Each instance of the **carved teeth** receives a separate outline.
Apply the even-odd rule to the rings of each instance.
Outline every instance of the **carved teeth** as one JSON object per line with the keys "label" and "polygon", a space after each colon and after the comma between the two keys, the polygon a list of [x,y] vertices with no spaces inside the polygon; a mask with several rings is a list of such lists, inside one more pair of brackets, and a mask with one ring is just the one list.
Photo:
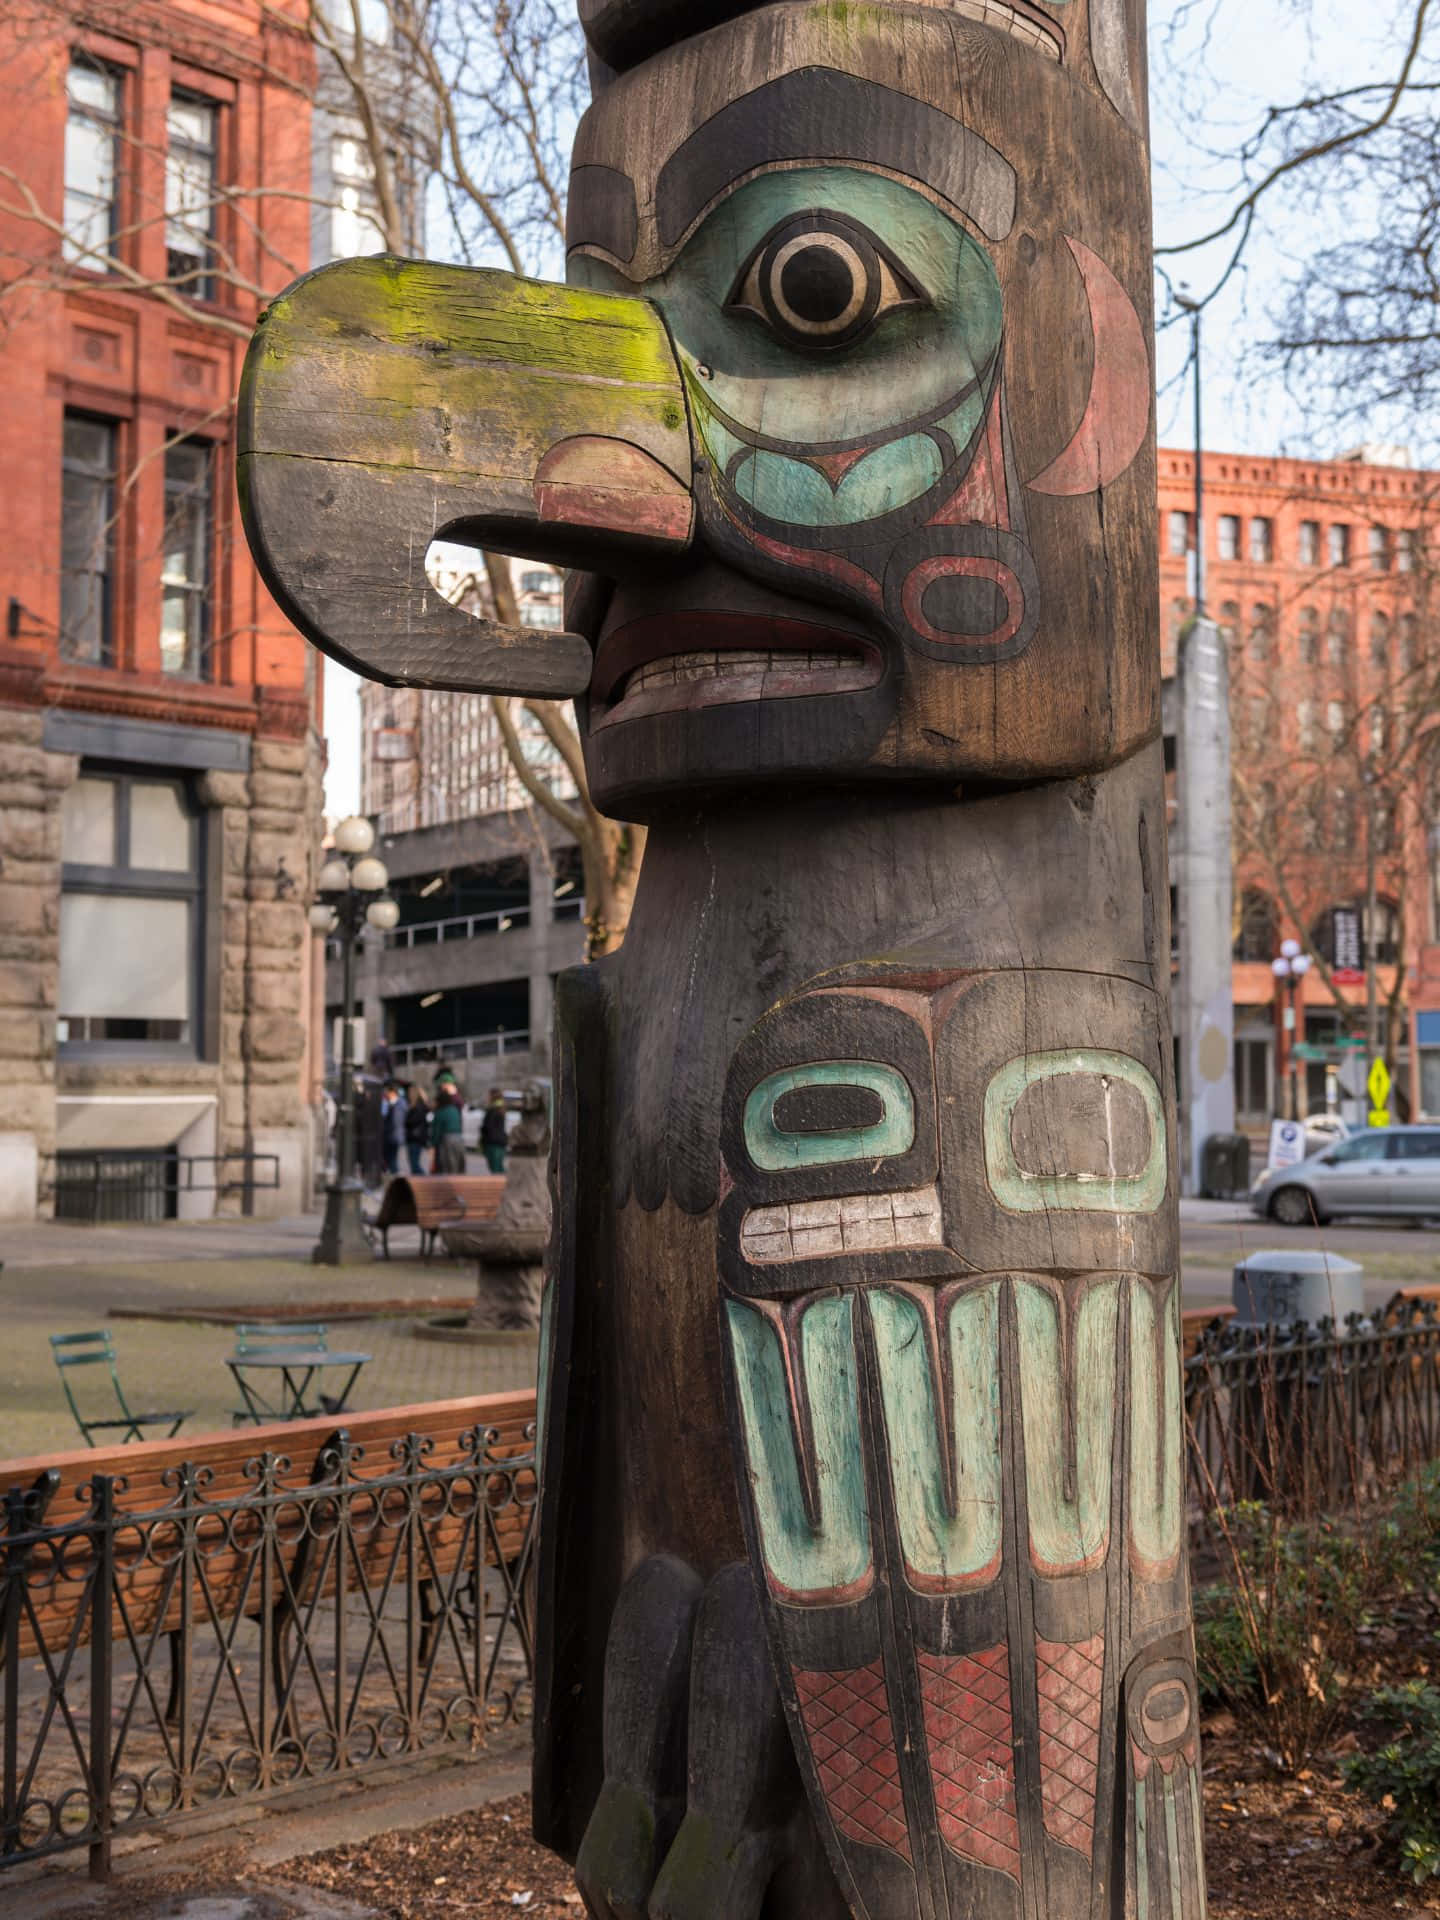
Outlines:
{"label": "carved teeth", "polygon": [[682,685],[697,681],[719,681],[755,678],[773,671],[792,673],[853,668],[862,665],[860,655],[846,650],[787,651],[779,650],[744,650],[729,652],[689,652],[667,655],[638,667],[625,681],[621,698],[663,686]]}
{"label": "carved teeth", "polygon": [[942,1245],[941,1207],[937,1189],[932,1186],[903,1192],[790,1203],[747,1211],[741,1226],[741,1254],[749,1263],[757,1265],[859,1252]]}
{"label": "carved teeth", "polygon": [[1012,35],[1031,45],[1058,62],[1062,54],[1058,40],[1035,20],[998,0],[949,0],[953,9],[962,15]]}

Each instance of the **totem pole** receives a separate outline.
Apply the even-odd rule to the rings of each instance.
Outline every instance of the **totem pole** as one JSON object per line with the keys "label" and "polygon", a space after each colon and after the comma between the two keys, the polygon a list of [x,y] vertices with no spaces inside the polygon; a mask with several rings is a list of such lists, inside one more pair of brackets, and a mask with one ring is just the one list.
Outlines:
{"label": "totem pole", "polygon": [[[255,552],[291,617],[335,655],[387,681],[576,698],[592,795],[608,813],[651,825],[641,884],[623,950],[558,982],[553,1232],[543,1325],[535,1831],[571,1861],[591,1914],[623,1920],[1199,1920],[1204,1911],[1196,1710],[1183,1539],[1181,1376],[1163,770],[1159,734],[1143,0],[581,1],[595,96],[575,139],[567,287],[389,259],[325,268],[275,303],[255,339],[243,399],[242,499]],[[572,567],[564,635],[472,621],[436,598],[422,561],[436,532]]]}

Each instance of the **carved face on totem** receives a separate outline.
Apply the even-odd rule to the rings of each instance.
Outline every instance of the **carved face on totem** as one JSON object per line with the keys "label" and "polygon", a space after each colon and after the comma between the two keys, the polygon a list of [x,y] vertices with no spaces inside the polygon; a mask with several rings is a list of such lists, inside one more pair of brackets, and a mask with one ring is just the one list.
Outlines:
{"label": "carved face on totem", "polygon": [[[620,809],[682,786],[770,777],[1019,779],[1107,765],[1154,732],[1153,589],[1135,552],[1105,532],[1144,498],[1151,378],[1144,338],[1144,155],[1120,0],[1039,7],[968,3],[949,9],[788,5],[754,11],[664,50],[601,86],[577,136],[569,211],[570,281],[594,290],[641,293],[661,310],[678,361],[692,433],[693,533],[683,559],[579,579],[570,616],[596,646],[586,711],[587,759],[598,799]],[[664,38],[664,21],[610,6],[586,19],[599,58],[621,62]],[[1049,170],[1056,154],[1091,151],[1110,196]]]}
{"label": "carved face on totem", "polygon": [[[1124,1854],[1144,1881],[1199,1858],[1198,1715],[1184,1616],[1178,1284],[1173,1275],[1171,1143],[1154,995],[1138,984],[1055,971],[907,978],[855,969],[849,982],[801,991],[766,1014],[734,1054],[725,1096],[719,1269],[743,1503],[790,1725],[841,1883],[858,1913],[911,1913],[926,1880],[936,1913],[1088,1912],[1106,1890],[1120,1820],[1136,1822]],[[1117,1698],[1125,1739],[1100,1735]]]}

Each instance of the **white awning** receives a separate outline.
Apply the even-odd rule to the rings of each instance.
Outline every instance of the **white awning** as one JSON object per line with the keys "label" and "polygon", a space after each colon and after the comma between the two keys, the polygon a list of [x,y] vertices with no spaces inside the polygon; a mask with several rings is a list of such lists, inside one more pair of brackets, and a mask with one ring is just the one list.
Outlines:
{"label": "white awning", "polygon": [[57,1150],[80,1151],[157,1148],[173,1145],[188,1128],[218,1104],[216,1095],[60,1095],[57,1099]]}

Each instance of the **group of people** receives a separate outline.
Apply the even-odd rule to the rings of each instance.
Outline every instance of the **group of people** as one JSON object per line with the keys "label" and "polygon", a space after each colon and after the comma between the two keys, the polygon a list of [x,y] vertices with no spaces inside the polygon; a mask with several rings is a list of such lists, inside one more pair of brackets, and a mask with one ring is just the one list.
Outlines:
{"label": "group of people", "polygon": [[[381,1136],[385,1173],[392,1175],[402,1172],[402,1155],[412,1175],[427,1172],[459,1174],[465,1171],[463,1132],[464,1101],[453,1071],[443,1067],[435,1078],[432,1103],[418,1083],[401,1083],[391,1078],[384,1085],[381,1097]],[[427,1151],[433,1156],[429,1169],[426,1165]]]}
{"label": "group of people", "polygon": [[[464,1101],[453,1071],[442,1067],[435,1077],[432,1102],[418,1083],[386,1079],[381,1096],[381,1138],[385,1172],[395,1176],[402,1171],[402,1156],[408,1163],[408,1173],[464,1174],[466,1165],[463,1131]],[[480,1143],[491,1173],[504,1173],[507,1131],[506,1104],[502,1093],[497,1088],[491,1092],[481,1119]],[[432,1164],[427,1170],[425,1159],[427,1151],[432,1154]]]}

